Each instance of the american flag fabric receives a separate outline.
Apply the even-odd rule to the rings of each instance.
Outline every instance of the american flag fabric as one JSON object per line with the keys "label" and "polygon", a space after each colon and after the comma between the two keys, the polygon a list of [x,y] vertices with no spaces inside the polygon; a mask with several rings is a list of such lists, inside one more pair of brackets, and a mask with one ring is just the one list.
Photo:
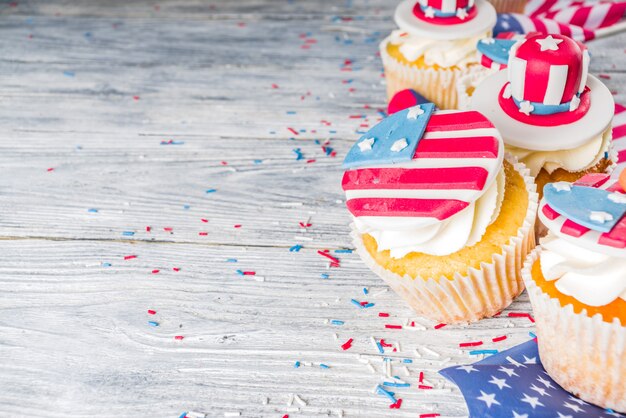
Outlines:
{"label": "american flag fabric", "polygon": [[526,7],[525,14],[499,14],[493,34],[510,31],[518,33],[539,32],[546,34],[563,34],[580,41],[587,41],[595,38],[598,29],[607,28],[619,22],[626,12],[626,0],[608,1],[583,1],[561,0],[531,0]]}
{"label": "american flag fabric", "polygon": [[613,173],[613,177],[617,177],[622,170],[626,167],[626,106],[618,104],[615,105],[615,115],[613,121],[613,144],[618,156],[618,163],[617,167]]}
{"label": "american flag fabric", "polygon": [[568,393],[551,379],[541,364],[536,341],[532,340],[470,365],[454,366],[441,370],[439,373],[457,385],[465,398],[469,410],[470,418],[603,418],[626,417],[624,415],[592,405]]}
{"label": "american flag fabric", "polygon": [[[341,184],[346,194],[348,210],[356,217],[370,217],[419,218],[422,225],[435,224],[459,212],[480,197],[499,171],[503,157],[503,144],[499,133],[488,119],[478,112],[444,111],[434,112],[427,120],[419,105],[393,114],[386,118],[359,139],[346,156],[343,166],[347,168]],[[421,104],[424,109],[433,104]]]}

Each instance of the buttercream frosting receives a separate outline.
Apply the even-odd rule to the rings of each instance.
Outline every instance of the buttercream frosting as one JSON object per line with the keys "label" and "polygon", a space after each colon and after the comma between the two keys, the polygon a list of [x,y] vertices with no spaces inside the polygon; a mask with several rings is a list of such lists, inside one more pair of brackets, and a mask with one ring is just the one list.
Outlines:
{"label": "buttercream frosting", "polygon": [[562,293],[572,297],[589,306],[604,306],[618,299],[626,300],[626,257],[616,257],[583,248],[551,234],[541,240],[542,251],[540,255],[542,273],[546,280],[551,281],[556,280],[555,287]]}
{"label": "buttercream frosting", "polygon": [[543,167],[549,174],[559,168],[572,172],[583,171],[596,165],[605,155],[609,150],[612,139],[612,129],[610,125],[604,132],[594,137],[588,142],[576,148],[564,150],[542,151],[522,148],[509,145],[505,145],[505,149],[516,157],[528,167],[532,176],[536,176]]}
{"label": "buttercream frosting", "polygon": [[482,196],[458,213],[443,221],[433,225],[420,226],[414,224],[410,227],[399,218],[388,218],[378,219],[374,225],[366,219],[354,218],[355,226],[360,233],[369,234],[377,241],[378,251],[390,250],[390,256],[394,258],[401,258],[412,252],[420,252],[440,256],[451,254],[465,247],[473,245],[480,241],[487,228],[498,216],[504,194],[505,182],[504,170],[500,169],[495,180],[489,187]]}
{"label": "buttercream frosting", "polygon": [[482,38],[489,36],[489,32],[478,36],[463,39],[447,40],[440,40],[430,39],[425,37],[413,35],[401,30],[392,31],[388,42],[394,45],[399,45],[399,51],[407,61],[413,62],[423,56],[426,65],[438,65],[446,68],[454,66],[461,67],[465,67],[470,64],[479,62],[476,44]]}

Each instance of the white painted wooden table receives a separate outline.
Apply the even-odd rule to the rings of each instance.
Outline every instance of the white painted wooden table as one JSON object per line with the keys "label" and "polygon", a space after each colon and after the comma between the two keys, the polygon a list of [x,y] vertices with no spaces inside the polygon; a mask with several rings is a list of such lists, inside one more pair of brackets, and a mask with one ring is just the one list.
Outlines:
{"label": "white painted wooden table", "polygon": [[[325,2],[250,0],[233,2],[175,1],[24,1],[0,3],[0,237],[0,416],[135,416],[166,417],[240,414],[247,417],[361,416],[417,417],[428,412],[457,417],[467,415],[460,393],[435,373],[443,366],[479,360],[457,345],[466,340],[486,340],[485,348],[504,349],[528,339],[533,325],[525,318],[507,318],[507,312],[529,312],[527,297],[522,296],[502,316],[470,326],[450,326],[436,330],[431,322],[418,318],[363,265],[355,254],[338,254],[342,267],[332,269],[317,251],[349,248],[348,219],[340,191],[341,159],[358,135],[379,118],[378,108],[384,107],[384,88],[376,44],[392,27],[392,1]],[[371,392],[381,380],[382,361],[369,340],[372,336],[401,344],[389,357],[414,359],[412,364],[393,363],[393,371],[415,385],[398,393],[404,401],[400,410],[390,410],[386,399]],[[624,103],[626,35],[592,44],[593,72],[609,74],[608,85],[619,92],[617,100]],[[389,330],[383,324],[404,324],[409,317],[425,327],[425,331]],[[416,384],[420,370],[439,391],[417,390]],[[374,301],[373,309],[357,309],[350,299]],[[376,374],[358,359],[358,354],[370,355]],[[326,155],[320,144],[328,139],[337,156]],[[353,337],[353,347],[344,352],[339,345]],[[293,393],[305,401],[287,406]],[[491,337],[508,335],[504,342],[491,343]],[[299,252],[288,251],[295,244],[304,246]]]}

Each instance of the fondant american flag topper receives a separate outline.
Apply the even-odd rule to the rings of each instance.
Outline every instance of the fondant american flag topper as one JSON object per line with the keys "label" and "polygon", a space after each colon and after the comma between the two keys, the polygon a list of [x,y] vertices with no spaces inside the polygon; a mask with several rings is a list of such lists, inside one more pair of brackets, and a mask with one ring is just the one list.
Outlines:
{"label": "fondant american flag topper", "polygon": [[560,182],[547,184],[544,188],[544,197],[540,203],[539,216],[542,222],[553,232],[560,237],[590,250],[618,257],[626,257],[626,200],[626,195],[618,182],[609,182],[610,176],[606,174],[588,174],[574,183]]}
{"label": "fondant american flag topper", "polygon": [[389,116],[360,138],[345,157],[344,166],[347,170],[343,175],[342,186],[347,196],[347,206],[352,215],[365,222],[374,223],[382,218],[393,218],[399,221],[405,220],[422,225],[430,225],[447,219],[464,209],[481,196],[494,180],[502,165],[503,155],[503,144],[499,133],[487,118],[475,111],[434,111],[434,105],[428,103],[409,108]]}

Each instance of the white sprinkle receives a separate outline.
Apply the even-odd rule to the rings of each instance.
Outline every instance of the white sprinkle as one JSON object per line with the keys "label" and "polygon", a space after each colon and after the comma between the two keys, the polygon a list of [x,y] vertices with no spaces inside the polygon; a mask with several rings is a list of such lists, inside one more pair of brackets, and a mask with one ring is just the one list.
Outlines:
{"label": "white sprinkle", "polygon": [[302,407],[307,406],[307,404],[304,400],[299,397],[299,395],[295,394],[294,397],[295,402]]}
{"label": "white sprinkle", "polygon": [[376,297],[385,293],[388,291],[388,288],[385,288],[371,295],[374,297]]}
{"label": "white sprinkle", "polygon": [[265,280],[266,279],[262,276],[257,276],[255,275],[251,277],[253,278],[253,279],[258,282],[264,282]]}
{"label": "white sprinkle", "polygon": [[511,85],[509,84],[511,83],[507,84],[503,92],[503,98],[507,99],[511,98],[512,94]]}
{"label": "white sprinkle", "polygon": [[368,361],[367,364],[368,369],[374,374],[378,373],[377,372],[373,365]]}
{"label": "white sprinkle", "polygon": [[189,418],[205,418],[206,416],[206,414],[201,412],[191,411],[190,411],[186,413],[186,416]]}
{"label": "white sprinkle", "polygon": [[422,346],[422,351],[426,352],[426,353],[438,358],[440,357],[440,354],[425,346]]}
{"label": "white sprinkle", "polygon": [[279,205],[283,206],[301,206],[304,204],[301,202],[284,202]]}
{"label": "white sprinkle", "polygon": [[311,367],[309,366],[312,366],[312,362],[306,361],[301,363],[304,365],[307,366]]}
{"label": "white sprinkle", "polygon": [[410,374],[408,368],[405,366],[404,365],[402,369],[403,371],[405,376],[410,376]]}
{"label": "white sprinkle", "polygon": [[287,406],[290,407],[293,405],[294,399],[294,394],[290,394],[287,402]]}
{"label": "white sprinkle", "polygon": [[615,192],[608,195],[607,198],[613,202],[616,203],[622,204],[626,204],[626,194],[624,194],[617,192]]}
{"label": "white sprinkle", "polygon": [[613,216],[609,213],[602,211],[591,211],[589,217],[590,220],[595,222],[602,223],[613,220]]}
{"label": "white sprinkle", "polygon": [[289,407],[284,410],[287,412],[300,412],[300,408],[296,407]]}
{"label": "white sprinkle", "polygon": [[303,236],[299,236],[297,235],[293,237],[295,238],[293,239],[297,240],[308,241],[313,241],[314,239],[313,237]]}
{"label": "white sprinkle", "polygon": [[370,338],[370,340],[371,342],[377,353],[378,351],[379,353],[379,349],[377,344],[376,341],[372,335]]}
{"label": "white sprinkle", "polygon": [[344,417],[344,413],[343,410],[340,409],[336,411],[336,413],[338,417],[338,418],[342,418]]}
{"label": "white sprinkle", "polygon": [[405,137],[400,139],[396,140],[392,145],[390,149],[393,152],[398,152],[408,147],[408,143]]}
{"label": "white sprinkle", "polygon": [[262,401],[263,406],[264,405],[268,405],[269,403],[269,399],[268,397],[264,397]]}
{"label": "white sprinkle", "polygon": [[237,417],[241,416],[241,413],[239,412],[225,412],[224,415],[224,417]]}
{"label": "white sprinkle", "polygon": [[386,373],[387,377],[391,377],[392,376],[392,372],[391,361],[386,361]]}
{"label": "white sprinkle", "polygon": [[416,349],[414,349],[415,356],[418,358],[421,358],[422,357],[418,350]]}
{"label": "white sprinkle", "polygon": [[552,183],[553,188],[558,192],[565,191],[569,192],[570,190],[571,192],[571,184],[567,182],[561,182],[563,181],[559,182]]}
{"label": "white sprinkle", "polygon": [[338,334],[336,333],[333,334],[335,340],[338,340]]}
{"label": "white sprinkle", "polygon": [[398,342],[394,343],[396,351],[399,353],[402,351],[401,348],[400,344],[401,343]]}

